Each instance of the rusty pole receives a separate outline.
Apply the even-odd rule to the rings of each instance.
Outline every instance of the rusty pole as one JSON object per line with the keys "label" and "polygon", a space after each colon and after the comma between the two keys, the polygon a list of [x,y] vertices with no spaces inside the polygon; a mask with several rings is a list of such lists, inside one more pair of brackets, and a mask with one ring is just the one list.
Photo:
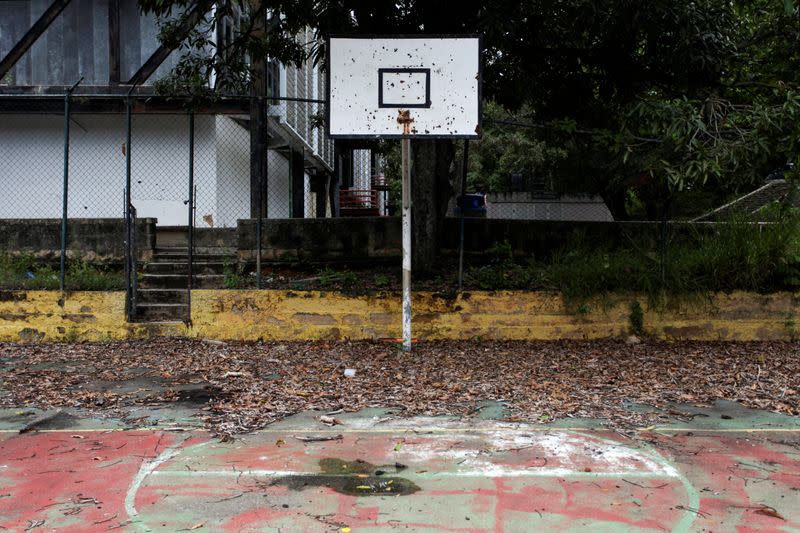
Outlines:
{"label": "rusty pole", "polygon": [[402,319],[403,351],[410,351],[412,343],[411,320],[411,205],[410,158],[410,139],[411,125],[413,121],[408,110],[401,110],[397,120],[403,127],[403,137],[401,143],[402,177],[402,291],[403,295],[402,310]]}

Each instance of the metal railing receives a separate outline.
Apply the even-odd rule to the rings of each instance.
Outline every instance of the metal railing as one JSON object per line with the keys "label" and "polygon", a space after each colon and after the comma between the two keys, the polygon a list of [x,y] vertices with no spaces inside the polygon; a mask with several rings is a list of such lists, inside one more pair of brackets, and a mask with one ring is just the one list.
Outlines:
{"label": "metal railing", "polygon": [[340,212],[342,216],[380,216],[380,206],[378,198],[378,191],[373,189],[342,189],[339,196],[340,208]]}

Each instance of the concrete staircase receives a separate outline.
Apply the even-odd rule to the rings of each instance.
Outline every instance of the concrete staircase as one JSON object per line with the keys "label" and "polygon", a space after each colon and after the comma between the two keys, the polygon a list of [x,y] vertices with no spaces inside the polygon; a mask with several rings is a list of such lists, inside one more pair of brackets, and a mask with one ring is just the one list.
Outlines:
{"label": "concrete staircase", "polygon": [[[188,316],[188,240],[185,228],[158,228],[156,238],[156,246],[152,260],[144,265],[138,283],[136,306],[136,322],[153,322],[186,321]],[[192,271],[192,289],[211,289],[224,287],[225,268],[235,268],[236,260],[235,249],[219,247],[195,247]]]}

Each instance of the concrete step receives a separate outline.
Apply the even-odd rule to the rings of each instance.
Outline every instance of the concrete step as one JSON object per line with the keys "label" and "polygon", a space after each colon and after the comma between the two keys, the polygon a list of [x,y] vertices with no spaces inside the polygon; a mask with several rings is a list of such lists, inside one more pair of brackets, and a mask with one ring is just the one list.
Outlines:
{"label": "concrete step", "polygon": [[[235,246],[229,247],[212,247],[195,245],[194,248],[195,255],[199,253],[204,254],[224,256],[235,256],[237,252],[237,248]],[[187,246],[170,246],[168,247],[156,246],[154,250],[155,253],[181,253],[185,254],[189,251]]]}
{"label": "concrete step", "polygon": [[188,310],[188,305],[180,303],[145,303],[141,304],[137,304],[135,321],[149,322],[158,321],[173,321],[182,320],[186,318]]}
{"label": "concrete step", "polygon": [[[180,274],[184,275],[188,274],[188,261],[162,261],[160,262],[151,262],[144,265],[143,272],[149,274]],[[193,274],[224,274],[226,263],[219,261],[193,261]],[[236,264],[231,262],[227,265],[233,272],[236,268]]]}
{"label": "concrete step", "polygon": [[[156,249],[153,258],[152,262],[188,262],[188,252],[185,248],[184,250],[176,249],[164,250]],[[193,262],[228,262],[232,264],[236,264],[237,258],[235,254],[199,252],[195,251],[192,256]]]}
{"label": "concrete step", "polygon": [[[217,228],[195,227],[194,232],[194,244],[196,248],[210,247],[213,248],[224,248],[235,242],[237,235],[237,228]],[[159,226],[156,230],[156,245],[159,247],[186,247],[188,244],[188,228],[184,226],[171,227]]]}
{"label": "concrete step", "polygon": [[167,227],[161,226],[156,229],[156,243],[158,247],[175,246],[186,246],[188,241],[188,228],[180,226],[178,227]]}
{"label": "concrete step", "polygon": [[137,291],[137,304],[162,303],[186,304],[188,297],[186,289],[141,289]]}
{"label": "concrete step", "polygon": [[[139,287],[143,289],[177,289],[186,288],[188,284],[188,276],[184,274],[150,274],[146,273],[141,276],[139,283]],[[193,276],[193,289],[203,289],[224,288],[224,280],[225,276],[213,274],[201,274]]]}
{"label": "concrete step", "polygon": [[144,338],[163,337],[183,337],[187,334],[185,321],[187,316],[183,315],[180,319],[158,320],[133,320],[138,324],[137,329],[140,336]]}

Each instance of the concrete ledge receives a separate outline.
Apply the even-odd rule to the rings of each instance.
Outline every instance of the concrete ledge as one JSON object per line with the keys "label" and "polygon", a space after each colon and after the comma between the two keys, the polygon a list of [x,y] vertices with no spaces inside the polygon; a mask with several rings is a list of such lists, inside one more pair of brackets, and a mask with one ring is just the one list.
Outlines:
{"label": "concrete ledge", "polygon": [[[93,263],[122,264],[124,260],[124,240],[125,226],[123,218],[109,219],[69,218],[67,228],[67,257],[78,258]],[[60,258],[61,226],[61,219],[0,219],[0,251],[16,254],[29,254],[43,261],[57,262]],[[139,218],[136,225],[136,242],[140,260],[145,261],[151,259],[155,242],[156,218]]]}
{"label": "concrete ledge", "polygon": [[[76,292],[68,294],[63,301],[57,291],[0,292],[0,341],[30,342],[76,340],[117,340],[164,336],[182,336],[226,340],[382,339],[399,337],[401,329],[399,294],[390,293],[356,296],[330,292],[265,290],[261,291],[193,290],[193,325],[175,324],[129,324],[124,321],[124,292]],[[449,299],[433,293],[419,293],[414,296],[414,337],[424,340],[471,339],[513,340],[596,339],[628,336],[631,331],[629,315],[633,297],[617,296],[612,299],[598,299],[580,307],[580,312],[570,310],[556,292],[471,292]],[[800,305],[800,293],[760,294],[740,293],[714,295],[708,298],[672,302],[665,310],[651,310],[641,298],[646,333],[654,338],[668,340],[792,340],[800,338],[800,326],[797,322]]]}
{"label": "concrete ledge", "polygon": [[[264,219],[262,234],[262,257],[263,261],[316,263],[337,262],[359,262],[379,260],[397,260],[401,255],[401,230],[399,217],[338,218],[296,219]],[[589,222],[469,218],[465,219],[465,251],[472,255],[491,255],[493,246],[507,242],[515,255],[546,257],[562,247],[571,239],[582,239],[586,242],[601,242],[613,247],[619,245],[629,246],[631,238],[643,246],[656,246],[661,232],[660,222]],[[236,239],[240,262],[252,264],[257,254],[256,219],[238,220]],[[441,246],[444,253],[452,253],[458,250],[460,242],[460,220],[456,218],[445,218]],[[724,224],[669,222],[669,231],[672,236],[716,231]]]}

